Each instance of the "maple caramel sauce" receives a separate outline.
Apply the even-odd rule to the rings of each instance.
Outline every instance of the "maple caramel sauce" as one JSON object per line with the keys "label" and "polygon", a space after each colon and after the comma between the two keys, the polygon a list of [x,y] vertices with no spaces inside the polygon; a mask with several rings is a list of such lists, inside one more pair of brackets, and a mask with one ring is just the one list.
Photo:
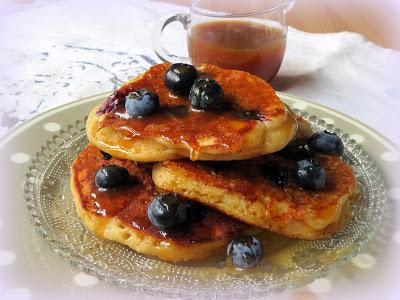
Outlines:
{"label": "maple caramel sauce", "polygon": [[[94,213],[100,216],[107,217],[116,217],[120,220],[127,226],[131,226],[154,236],[162,237],[168,239],[173,239],[175,243],[207,242],[215,240],[233,237],[236,232],[239,233],[248,228],[248,226],[210,209],[205,209],[205,217],[199,222],[186,224],[184,228],[168,233],[156,228],[150,221],[147,214],[148,207],[156,193],[152,193],[148,188],[149,182],[145,185],[141,183],[131,183],[122,187],[106,190],[99,189],[94,183],[92,186],[91,197],[91,208]],[[164,249],[169,245],[163,244]]]}
{"label": "maple caramel sauce", "polygon": [[224,21],[214,21],[201,23],[191,27],[188,36],[188,45],[189,55],[193,64],[198,65],[202,63],[210,64],[214,64],[223,68],[240,70],[248,72],[269,81],[275,76],[279,69],[283,58],[286,46],[286,31],[282,28],[270,24],[251,21],[238,21],[226,20]]}
{"label": "maple caramel sauce", "polygon": [[[244,116],[240,116],[239,112],[232,110],[220,112],[209,111],[205,112],[200,111],[195,111],[188,107],[184,106],[180,107],[159,109],[160,111],[152,115],[140,118],[130,118],[123,109],[116,112],[116,116],[124,122],[118,126],[119,130],[125,132],[128,138],[142,137],[140,138],[162,137],[174,144],[181,143],[185,144],[191,152],[193,160],[196,154],[200,149],[204,150],[210,147],[225,152],[236,152],[240,147],[243,139],[243,135],[252,129],[256,121],[248,119]],[[199,140],[210,138],[210,134],[214,140],[212,145],[208,146],[199,144]]]}
{"label": "maple caramel sauce", "polygon": [[[205,209],[205,216],[201,221],[187,224],[182,228],[175,231],[167,232],[161,230],[157,228],[150,222],[147,212],[148,206],[155,195],[145,190],[145,186],[137,183],[136,187],[131,185],[113,190],[107,190],[101,191],[95,185],[91,194],[92,204],[96,214],[105,217],[111,217],[115,216],[127,226],[135,228],[145,232],[151,235],[173,240],[176,243],[207,242],[220,239],[230,238],[248,228],[248,226],[210,209]],[[165,243],[164,248],[169,247]]]}
{"label": "maple caramel sauce", "polygon": [[[248,228],[248,226],[210,209],[205,208],[205,217],[200,221],[187,224],[182,228],[176,232],[169,234],[158,229],[148,220],[147,211],[148,206],[152,200],[159,192],[154,185],[151,174],[151,170],[152,164],[138,164],[132,161],[113,158],[105,160],[102,153],[93,145],[89,145],[78,156],[72,167],[75,175],[74,183],[77,188],[77,195],[81,200],[81,204],[83,209],[101,218],[104,218],[104,226],[97,231],[101,234],[106,224],[107,218],[114,217],[118,218],[125,226],[135,228],[154,236],[165,239],[160,247],[167,248],[169,239],[176,243],[206,242],[230,238]],[[116,188],[110,189],[99,188],[95,182],[95,176],[97,172],[101,167],[108,165],[115,165],[128,169],[130,176],[130,180],[125,184]]]}
{"label": "maple caramel sauce", "polygon": [[[200,152],[235,153],[242,148],[247,133],[251,132],[257,125],[257,121],[266,121],[276,115],[284,113],[284,108],[275,95],[272,89],[265,89],[263,80],[252,80],[250,84],[240,84],[234,85],[231,80],[222,78],[216,79],[221,85],[225,93],[225,102],[229,106],[224,109],[215,111],[211,110],[202,111],[192,110],[187,96],[174,95],[164,86],[164,75],[169,66],[168,64],[161,64],[153,67],[138,80],[122,86],[118,91],[121,95],[126,95],[130,92],[145,88],[157,94],[160,102],[160,109],[152,115],[134,118],[130,117],[126,112],[124,106],[120,105],[102,118],[100,122],[99,129],[110,127],[117,131],[122,137],[119,141],[119,145],[114,145],[120,152],[130,148],[132,141],[149,138],[161,138],[175,145],[179,144],[190,151],[190,160],[196,160]],[[216,71],[211,68],[204,74],[212,79],[219,76],[224,70]],[[240,103],[235,103],[236,94],[240,96]],[[265,106],[264,99],[269,99]],[[203,143],[208,139],[209,143]],[[262,93],[256,92],[260,89]],[[237,82],[241,82],[237,77]]]}

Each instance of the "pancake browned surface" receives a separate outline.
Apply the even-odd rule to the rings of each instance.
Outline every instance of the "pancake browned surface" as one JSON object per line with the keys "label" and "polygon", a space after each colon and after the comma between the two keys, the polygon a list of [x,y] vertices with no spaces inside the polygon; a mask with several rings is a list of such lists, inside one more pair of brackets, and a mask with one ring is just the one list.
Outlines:
{"label": "pancake browned surface", "polygon": [[[200,221],[185,225],[185,230],[175,232],[172,236],[161,232],[149,222],[147,215],[147,206],[157,192],[151,177],[151,165],[143,165],[130,161],[126,161],[114,158],[107,161],[96,147],[89,145],[83,152],[78,155],[72,166],[71,188],[74,198],[77,213],[85,225],[101,237],[124,244],[141,253],[156,256],[164,260],[177,262],[179,261],[198,260],[223,253],[229,240],[237,234],[249,229],[249,226],[234,220],[211,209],[207,209],[204,218]],[[113,191],[99,191],[95,183],[95,174],[102,166],[113,164],[126,168],[134,181]]]}
{"label": "pancake browned surface", "polygon": [[167,161],[157,164],[153,169],[153,180],[157,186],[168,191],[174,192],[212,207],[246,223],[258,226],[289,237],[313,240],[327,237],[343,228],[351,218],[351,204],[359,198],[359,187],[351,168],[344,163],[338,157],[319,155],[315,157],[325,169],[327,174],[327,181],[325,187],[318,191],[308,191],[301,188],[291,179],[283,186],[279,186],[267,179],[262,173],[262,165],[267,165],[273,163],[290,167],[294,162],[275,155],[268,156],[247,161],[205,163],[207,162],[192,162],[184,160],[176,161]]}
{"label": "pancake browned surface", "polygon": [[[197,68],[203,75],[214,79],[221,85],[225,94],[224,100],[230,108],[223,111],[196,111],[192,110],[187,96],[173,95],[164,85],[163,78],[169,64],[160,64],[152,67],[142,75],[123,85],[100,106],[94,108],[90,114],[87,123],[87,134],[91,143],[116,157],[143,162],[160,161],[185,157],[195,160],[236,160],[250,158],[280,150],[288,144],[296,132],[297,124],[295,117],[280,100],[270,85],[263,80],[248,73],[234,70],[227,70],[211,65],[202,65]],[[124,108],[123,101],[129,92],[144,88],[158,94],[160,101],[160,110],[152,115],[139,118],[128,118]]]}

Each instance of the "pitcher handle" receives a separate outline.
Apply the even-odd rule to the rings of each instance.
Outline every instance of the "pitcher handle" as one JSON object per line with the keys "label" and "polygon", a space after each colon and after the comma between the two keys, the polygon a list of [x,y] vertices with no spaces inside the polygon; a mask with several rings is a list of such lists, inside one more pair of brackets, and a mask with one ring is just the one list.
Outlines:
{"label": "pitcher handle", "polygon": [[296,2],[295,0],[288,0],[284,9],[285,11],[285,13],[287,13],[292,9]]}
{"label": "pitcher handle", "polygon": [[190,15],[185,13],[176,13],[161,17],[157,22],[153,30],[152,39],[153,50],[154,50],[156,54],[161,60],[165,62],[176,63],[189,63],[189,57],[178,56],[171,53],[164,47],[161,41],[163,31],[170,23],[175,22],[180,22],[184,27],[187,31],[190,20]]}

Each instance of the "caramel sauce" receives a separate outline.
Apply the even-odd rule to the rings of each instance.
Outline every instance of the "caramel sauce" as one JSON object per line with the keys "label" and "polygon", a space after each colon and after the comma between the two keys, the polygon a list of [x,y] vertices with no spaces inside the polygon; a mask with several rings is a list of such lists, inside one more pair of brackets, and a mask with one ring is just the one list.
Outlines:
{"label": "caramel sauce", "polygon": [[258,120],[267,121],[275,116],[286,113],[286,109],[274,92],[263,80],[251,77],[244,73],[236,74],[214,67],[207,67],[206,75],[218,81],[225,93],[226,108],[221,111],[199,111],[191,109],[189,101],[187,96],[173,95],[164,85],[164,74],[169,65],[164,63],[153,67],[138,79],[124,85],[117,91],[120,98],[134,91],[145,88],[159,95],[160,105],[159,111],[149,116],[134,118],[128,116],[123,105],[119,105],[116,109],[104,115],[100,122],[100,128],[110,127],[117,131],[127,140],[146,138],[162,138],[173,144],[181,144],[190,150],[192,160],[196,160],[196,154],[200,151],[204,152],[233,153],[241,150],[246,134],[255,128]]}
{"label": "caramel sauce", "polygon": [[286,34],[283,28],[282,29],[265,24],[247,21],[216,21],[201,23],[194,26],[190,29],[188,36],[188,44],[189,54],[194,65],[204,63],[217,65],[224,68],[246,71],[269,81],[275,76],[279,69],[284,55],[286,44]]}
{"label": "caramel sauce", "polygon": [[221,153],[231,152],[235,152],[239,150],[241,146],[244,134],[251,130],[256,122],[247,118],[246,115],[234,110],[219,112],[212,111],[206,112],[192,110],[189,106],[181,106],[173,108],[165,107],[161,108],[159,112],[149,116],[138,118],[130,118],[121,107],[115,114],[115,118],[108,120],[113,120],[112,125],[117,127],[120,132],[126,139],[161,137],[174,144],[182,143],[191,149],[191,159],[196,159],[196,155],[199,150],[206,151],[209,149],[217,150]]}
{"label": "caramel sauce", "polygon": [[[206,209],[205,216],[201,221],[187,224],[179,230],[167,233],[161,231],[151,224],[147,216],[147,209],[154,196],[158,193],[151,177],[151,164],[140,164],[130,161],[113,158],[106,160],[96,147],[89,145],[77,158],[73,165],[73,171],[76,175],[76,181],[75,183],[78,187],[79,195],[83,208],[91,213],[103,218],[116,217],[126,225],[143,231],[152,235],[168,239],[172,239],[176,242],[202,242],[228,238],[248,228],[248,226],[210,209]],[[131,181],[125,185],[116,189],[104,190],[100,189],[95,183],[95,174],[102,166],[113,164],[126,168],[129,172],[131,177]],[[169,245],[164,244],[165,248]]]}
{"label": "caramel sauce", "polygon": [[[113,216],[115,215],[126,207],[132,199],[142,196],[144,188],[141,184],[132,183],[115,189],[106,189],[98,188],[94,183],[92,186],[90,195],[91,199],[91,209],[95,214],[103,216]],[[151,197],[152,195],[146,192],[144,196]]]}

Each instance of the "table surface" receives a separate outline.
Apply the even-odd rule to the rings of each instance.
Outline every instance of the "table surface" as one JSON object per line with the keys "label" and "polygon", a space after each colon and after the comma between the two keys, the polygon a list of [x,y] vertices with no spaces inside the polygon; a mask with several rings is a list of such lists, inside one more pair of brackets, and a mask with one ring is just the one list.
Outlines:
{"label": "table surface", "polygon": [[[307,32],[313,32],[324,33],[346,31],[357,32],[363,35],[369,40],[384,47],[400,50],[400,9],[400,2],[397,0],[334,0],[298,0],[288,17],[288,25]],[[160,0],[166,2],[189,6],[191,2],[190,0]]]}

